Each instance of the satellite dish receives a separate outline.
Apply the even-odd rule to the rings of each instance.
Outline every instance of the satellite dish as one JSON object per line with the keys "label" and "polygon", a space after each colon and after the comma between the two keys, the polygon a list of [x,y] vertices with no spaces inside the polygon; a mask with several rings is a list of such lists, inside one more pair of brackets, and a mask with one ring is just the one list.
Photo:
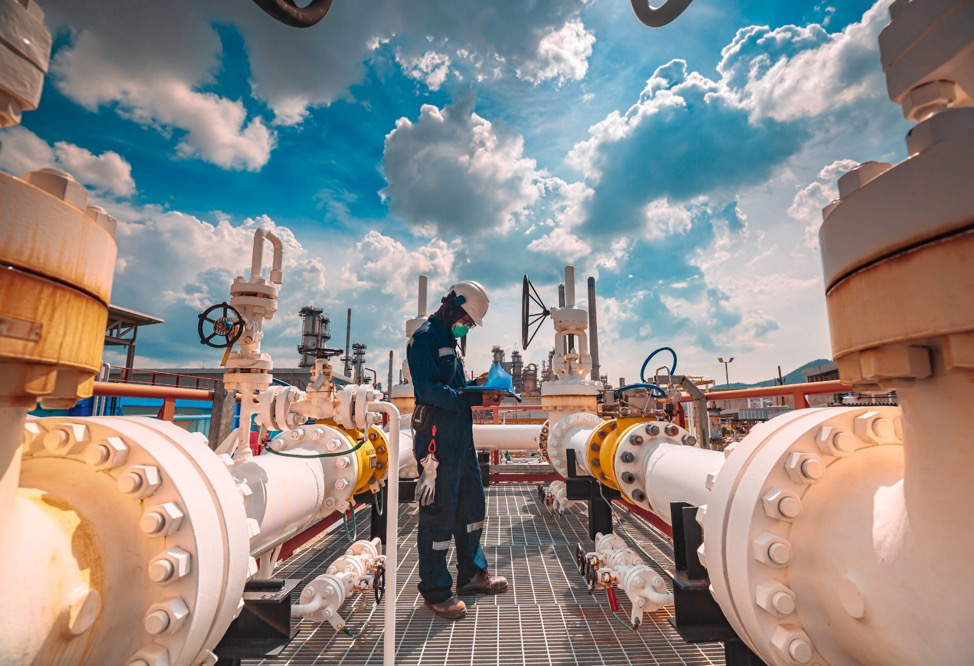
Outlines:
{"label": "satellite dish", "polygon": [[536,291],[527,275],[523,276],[521,313],[522,335],[522,349],[526,350],[534,338],[544,321],[550,314],[550,312]]}

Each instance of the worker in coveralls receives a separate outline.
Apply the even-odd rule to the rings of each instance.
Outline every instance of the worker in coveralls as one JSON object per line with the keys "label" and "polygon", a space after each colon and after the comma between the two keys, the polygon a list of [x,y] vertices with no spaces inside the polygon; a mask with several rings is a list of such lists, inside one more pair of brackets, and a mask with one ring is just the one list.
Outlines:
{"label": "worker in coveralls", "polygon": [[[505,592],[509,586],[506,578],[490,575],[481,540],[486,513],[486,502],[479,465],[474,447],[471,406],[495,406],[501,400],[497,393],[463,393],[461,387],[483,384],[487,374],[467,382],[457,343],[472,327],[482,325],[489,303],[485,289],[478,282],[462,281],[453,285],[437,311],[414,332],[406,353],[416,400],[414,415],[414,454],[421,465],[431,453],[439,465],[434,465],[435,481],[420,497],[418,541],[420,582],[418,587],[428,607],[441,616],[450,619],[460,619],[466,615],[466,605],[452,591],[453,579],[447,567],[449,548],[455,541],[457,566],[457,595],[482,593],[493,594]],[[417,492],[424,485],[422,473]]]}

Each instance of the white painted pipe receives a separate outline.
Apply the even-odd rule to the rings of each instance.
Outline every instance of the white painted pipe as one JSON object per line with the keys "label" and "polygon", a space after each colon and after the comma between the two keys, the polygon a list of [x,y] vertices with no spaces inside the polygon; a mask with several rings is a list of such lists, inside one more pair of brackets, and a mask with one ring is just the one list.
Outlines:
{"label": "white painted pipe", "polygon": [[474,447],[478,450],[539,451],[539,440],[542,424],[497,424],[491,425],[475,424],[473,428]]}
{"label": "white painted pipe", "polygon": [[645,490],[649,502],[654,512],[669,524],[670,520],[670,504],[674,502],[686,502],[696,507],[706,504],[709,493],[707,486],[707,476],[719,471],[725,460],[723,453],[684,445],[659,443],[649,457],[644,468]]}
{"label": "white painted pipe", "polygon": [[565,266],[565,306],[571,308],[575,307],[575,283],[574,266]]}
{"label": "white painted pipe", "polygon": [[428,277],[425,275],[420,275],[418,281],[417,318],[423,318],[427,316],[427,310],[428,296],[427,292],[428,288]]}
{"label": "white painted pipe", "polygon": [[386,579],[386,592],[385,597],[383,662],[384,666],[395,666],[395,615],[397,592],[398,538],[398,518],[399,488],[398,484],[400,443],[400,413],[393,404],[385,402],[373,402],[368,404],[369,411],[383,413],[388,416],[389,428],[389,454],[390,468],[387,477],[388,481],[386,487],[387,507],[386,514],[387,524],[385,557]]}
{"label": "white painted pipe", "polygon": [[592,428],[586,427],[575,430],[568,441],[568,448],[575,450],[576,473],[582,475],[595,476],[589,466],[587,453],[588,443],[592,433]]}

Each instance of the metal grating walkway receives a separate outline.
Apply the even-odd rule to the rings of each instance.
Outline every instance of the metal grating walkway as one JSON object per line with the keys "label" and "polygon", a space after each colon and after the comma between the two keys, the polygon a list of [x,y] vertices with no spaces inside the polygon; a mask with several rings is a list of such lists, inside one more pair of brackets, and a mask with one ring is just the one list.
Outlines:
{"label": "metal grating walkway", "polygon": [[[441,620],[425,608],[416,587],[418,579],[416,504],[400,506],[400,553],[397,619],[397,664],[542,665],[624,665],[645,664],[672,665],[723,664],[723,648],[718,644],[695,646],[684,643],[668,623],[672,609],[663,609],[647,617],[636,633],[632,633],[612,616],[604,593],[589,595],[575,564],[575,543],[593,547],[587,536],[587,516],[581,504],[563,517],[553,517],[537,499],[534,485],[494,485],[487,489],[488,515],[483,544],[493,572],[507,577],[511,588],[505,595],[464,597],[469,609],[466,619],[455,622]],[[296,638],[277,659],[245,662],[249,664],[311,664],[380,665],[382,661],[382,608],[377,610],[363,635],[355,641],[325,625],[302,621]],[[661,572],[673,567],[668,539],[643,522],[622,512],[616,514],[615,531]],[[349,545],[341,530],[333,531],[277,570],[277,576],[312,580]],[[351,631],[358,632],[372,607],[371,596],[362,607],[358,598],[347,602],[341,610]],[[368,534],[368,511],[359,511],[359,534]],[[623,594],[619,600],[626,617],[628,603]]]}

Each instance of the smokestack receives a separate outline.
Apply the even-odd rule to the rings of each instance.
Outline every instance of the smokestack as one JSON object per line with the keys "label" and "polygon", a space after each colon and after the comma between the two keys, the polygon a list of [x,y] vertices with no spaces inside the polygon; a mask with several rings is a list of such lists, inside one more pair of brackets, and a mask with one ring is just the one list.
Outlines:
{"label": "smokestack", "polygon": [[601,371],[599,360],[597,320],[597,309],[596,300],[595,281],[594,277],[589,277],[587,282],[588,296],[589,340],[592,365],[591,377],[593,381],[599,381]]}
{"label": "smokestack", "polygon": [[565,266],[565,305],[568,307],[574,307],[576,302],[575,297],[575,283],[574,266]]}
{"label": "smokestack", "polygon": [[420,275],[418,282],[418,306],[417,317],[422,318],[427,316],[427,297],[428,277],[425,275]]}
{"label": "smokestack", "polygon": [[[393,385],[393,372],[394,354],[393,350],[389,350],[389,364],[388,375],[387,394],[391,394],[391,390]],[[421,280],[422,283],[422,277]]]}
{"label": "smokestack", "polygon": [[344,375],[349,378],[350,375],[351,368],[350,347],[350,329],[351,325],[352,309],[348,307],[347,314],[346,341],[345,350],[345,356]]}
{"label": "smokestack", "polygon": [[566,305],[565,290],[565,285],[560,283],[559,288],[559,307],[563,309]]}

